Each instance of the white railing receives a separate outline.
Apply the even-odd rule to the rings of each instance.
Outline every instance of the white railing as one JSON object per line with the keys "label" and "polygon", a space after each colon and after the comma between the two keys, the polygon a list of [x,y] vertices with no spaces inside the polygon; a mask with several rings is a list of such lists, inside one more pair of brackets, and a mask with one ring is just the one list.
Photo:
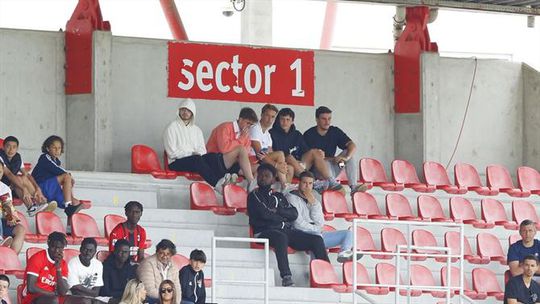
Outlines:
{"label": "white railing", "polygon": [[[248,238],[226,237],[212,237],[212,247],[211,251],[212,257],[212,263],[211,267],[212,271],[212,286],[211,299],[214,304],[217,298],[217,287],[218,283],[230,283],[248,285],[264,285],[264,304],[268,304],[269,302],[269,240],[260,238]],[[217,278],[216,263],[218,250],[217,243],[218,241],[227,242],[260,243],[264,243],[264,280],[258,281],[251,280],[247,281],[243,280],[218,280]]]}
{"label": "white railing", "polygon": [[[440,291],[446,292],[446,303],[450,303],[450,297],[457,289],[459,292],[459,304],[463,303],[464,300],[470,303],[475,303],[470,298],[464,295],[463,278],[464,223],[423,222],[412,221],[379,220],[354,219],[353,224],[353,283],[352,290],[353,304],[357,304],[357,295],[362,297],[367,301],[375,304],[376,302],[356,287],[386,287],[395,289],[395,304],[399,303],[399,291],[403,289],[407,290],[407,303],[411,304],[411,290]],[[379,229],[382,226],[406,226],[406,237],[407,245],[397,245],[396,252],[368,251],[362,251],[357,248],[357,229],[360,225],[364,226],[377,225]],[[395,284],[375,284],[359,283],[357,280],[357,263],[356,254],[393,256],[395,260]],[[410,277],[411,257],[435,257],[446,258],[446,286],[414,286],[410,285]],[[451,254],[449,247],[418,246],[412,245],[411,234],[412,236],[411,226],[420,226],[443,227],[456,230],[459,229],[460,241],[460,250],[459,254]],[[459,286],[453,286],[451,279],[451,259],[459,259]],[[401,267],[400,263],[401,257],[407,257],[407,284],[401,284]],[[423,253],[419,251],[437,251],[436,253],[432,252],[427,252]],[[417,251],[413,253],[413,249]]]}

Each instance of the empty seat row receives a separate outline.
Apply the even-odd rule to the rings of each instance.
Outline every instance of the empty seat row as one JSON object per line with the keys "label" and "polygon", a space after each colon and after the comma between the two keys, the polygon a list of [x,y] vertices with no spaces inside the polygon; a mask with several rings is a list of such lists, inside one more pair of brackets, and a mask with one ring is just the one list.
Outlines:
{"label": "empty seat row", "polygon": [[[338,292],[350,292],[353,284],[353,262],[348,262],[343,264],[342,269],[343,282],[341,283],[333,267],[329,262],[322,260],[312,260],[310,264],[310,283],[311,287],[322,288],[331,288]],[[491,270],[482,268],[477,268],[472,271],[472,279],[473,283],[472,288],[466,277],[464,277],[464,294],[471,298],[480,300],[485,299],[489,296],[494,297],[498,300],[503,300],[504,294],[495,275]],[[447,267],[442,267],[440,271],[440,284],[437,283],[430,270],[426,266],[413,264],[410,270],[410,286],[448,286],[447,277]],[[386,263],[378,263],[375,267],[375,284],[388,285],[396,285],[396,270],[394,265]],[[391,291],[395,291],[395,287],[379,286],[358,286],[357,289],[363,290],[370,294],[379,295],[386,295]],[[361,264],[357,263],[356,279],[358,284],[373,284],[365,267]],[[430,293],[433,297],[444,298],[446,295],[446,291],[422,290],[412,288],[410,294],[412,296],[419,296],[425,293]],[[451,270],[450,287],[459,287],[460,277],[459,268],[451,266]],[[400,293],[403,296],[407,295],[407,290],[401,288]],[[459,293],[459,289],[452,290],[452,296]],[[400,284],[404,284],[404,280],[400,276]]]}

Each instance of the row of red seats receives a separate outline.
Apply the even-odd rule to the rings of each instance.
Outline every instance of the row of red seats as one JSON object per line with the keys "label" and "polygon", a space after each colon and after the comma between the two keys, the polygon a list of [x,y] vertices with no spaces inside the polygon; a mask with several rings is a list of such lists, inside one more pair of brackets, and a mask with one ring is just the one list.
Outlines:
{"label": "row of red seats", "polygon": [[[343,283],[340,283],[337,275],[333,267],[329,262],[322,260],[312,260],[310,264],[310,283],[311,287],[322,288],[331,288],[338,292],[350,292],[353,284],[353,262],[344,263],[342,267]],[[482,268],[477,268],[472,271],[472,279],[473,283],[472,288],[466,277],[464,277],[464,294],[473,299],[483,300],[488,297],[494,297],[498,300],[504,299],[504,293],[498,283],[496,276],[491,270]],[[410,284],[413,286],[448,286],[447,281],[447,266],[440,268],[440,284],[437,284],[430,270],[425,266],[413,264],[410,271]],[[395,285],[396,270],[394,265],[386,263],[378,263],[375,268],[375,284]],[[370,294],[379,295],[385,295],[396,289],[392,287],[364,286],[358,286],[357,289],[363,290]],[[373,284],[366,269],[362,264],[357,263],[357,274],[356,279],[359,284]],[[412,289],[410,295],[413,296],[419,296],[423,293],[430,293],[433,297],[444,298],[447,294],[443,291],[428,291]],[[451,266],[451,287],[458,287],[460,281],[458,268]],[[404,296],[407,295],[407,290],[401,289],[400,294]],[[452,296],[459,293],[458,289],[452,291]],[[400,277],[400,285],[404,282]]]}
{"label": "row of red seats", "polygon": [[504,166],[498,165],[491,165],[486,168],[486,178],[487,186],[484,186],[475,167],[469,164],[463,163],[459,163],[454,166],[455,185],[451,183],[445,168],[439,163],[431,161],[424,162],[423,169],[426,182],[421,182],[413,165],[409,162],[405,160],[394,160],[391,167],[392,175],[392,181],[388,180],[383,166],[378,160],[370,158],[363,158],[360,162],[360,171],[361,181],[372,186],[377,186],[389,191],[399,191],[405,188],[410,188],[418,192],[433,192],[437,189],[441,189],[451,194],[463,194],[469,191],[473,191],[481,195],[496,195],[500,192],[506,193],[515,197],[527,197],[533,194],[540,194],[540,173],[532,168],[523,166],[518,168],[517,172],[518,188],[514,186],[512,179],[508,171]]}
{"label": "row of red seats", "polygon": [[202,180],[202,178],[199,174],[191,172],[181,172],[169,170],[166,152],[164,152],[164,163],[165,169],[162,169],[158,155],[151,147],[144,145],[134,145],[131,149],[131,173],[150,174],[155,178],[162,179],[174,179],[179,176],[182,176],[191,180]]}

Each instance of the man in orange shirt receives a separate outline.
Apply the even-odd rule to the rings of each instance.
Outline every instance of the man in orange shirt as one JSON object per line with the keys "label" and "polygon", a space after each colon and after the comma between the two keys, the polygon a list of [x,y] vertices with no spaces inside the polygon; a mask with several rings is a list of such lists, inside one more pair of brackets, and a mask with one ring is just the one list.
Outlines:
{"label": "man in orange shirt", "polygon": [[249,158],[249,150],[251,147],[251,142],[249,136],[249,130],[258,120],[257,115],[253,109],[246,107],[241,109],[239,117],[236,121],[228,122],[223,122],[213,129],[206,146],[208,153],[216,153],[216,157],[221,158],[221,161],[211,163],[218,163],[223,168],[217,168],[228,173],[238,173],[240,169],[247,181],[247,190],[250,191],[256,186],[256,182],[253,176],[251,164]]}

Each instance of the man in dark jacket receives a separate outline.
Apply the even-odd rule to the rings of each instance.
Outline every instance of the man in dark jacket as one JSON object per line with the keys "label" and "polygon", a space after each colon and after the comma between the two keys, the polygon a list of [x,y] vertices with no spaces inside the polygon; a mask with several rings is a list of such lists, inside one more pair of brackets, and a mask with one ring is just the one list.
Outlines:
{"label": "man in dark jacket", "polygon": [[320,193],[326,189],[343,191],[343,187],[331,175],[328,167],[324,158],[324,152],[320,149],[310,149],[307,145],[301,133],[296,128],[294,124],[295,112],[289,108],[284,108],[279,111],[270,133],[272,137],[272,147],[273,151],[282,151],[285,156],[286,163],[294,168],[294,175],[298,177],[300,173],[313,167],[320,175],[325,182],[318,182],[314,184],[314,190]]}
{"label": "man in dark jacket", "polygon": [[180,304],[206,304],[206,297],[203,268],[206,263],[206,254],[201,250],[196,249],[191,252],[189,264],[182,268],[179,273],[182,296]]}
{"label": "man in dark jacket", "polygon": [[322,259],[328,261],[328,258],[323,239],[318,235],[309,234],[292,228],[292,224],[298,215],[297,211],[287,200],[284,195],[278,192],[274,193],[270,190],[276,175],[276,169],[272,166],[268,164],[261,164],[257,170],[257,182],[259,187],[253,191],[248,196],[248,201],[247,205],[249,218],[249,223],[252,228],[255,237],[269,239],[269,243],[274,249],[283,286],[290,286],[294,285],[289,265],[287,250],[289,246],[296,250],[305,251],[310,251],[314,254],[316,259]]}
{"label": "man in dark jacket", "polygon": [[136,264],[131,264],[129,259],[130,255],[130,245],[128,241],[124,239],[119,239],[114,246],[114,252],[103,262],[103,286],[100,290],[100,296],[104,296],[113,298],[109,302],[109,304],[114,303],[119,303],[127,283],[130,280],[136,278]]}

